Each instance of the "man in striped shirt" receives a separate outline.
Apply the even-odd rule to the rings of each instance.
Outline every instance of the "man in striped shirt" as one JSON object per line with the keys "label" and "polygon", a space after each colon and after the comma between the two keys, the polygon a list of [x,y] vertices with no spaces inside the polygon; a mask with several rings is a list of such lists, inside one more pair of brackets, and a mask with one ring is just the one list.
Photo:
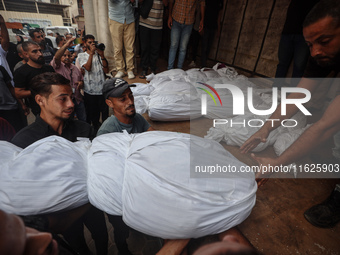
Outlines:
{"label": "man in striped shirt", "polygon": [[139,25],[141,48],[141,60],[142,72],[140,78],[144,79],[147,74],[149,67],[151,70],[151,72],[156,73],[156,65],[159,54],[160,47],[162,38],[163,18],[163,12],[164,6],[168,6],[168,0],[153,0],[153,3],[149,12],[145,14],[141,12],[140,18]]}

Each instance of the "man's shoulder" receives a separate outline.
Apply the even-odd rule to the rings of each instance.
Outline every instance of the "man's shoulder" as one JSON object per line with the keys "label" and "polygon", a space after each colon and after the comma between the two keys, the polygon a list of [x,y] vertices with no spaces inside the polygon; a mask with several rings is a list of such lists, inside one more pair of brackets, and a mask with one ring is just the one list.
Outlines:
{"label": "man's shoulder", "polygon": [[108,133],[117,132],[121,132],[121,130],[119,128],[119,122],[117,118],[113,115],[109,117],[102,123],[102,124],[97,133],[97,136]]}
{"label": "man's shoulder", "polygon": [[33,123],[20,130],[13,138],[11,142],[12,143],[17,146],[22,148],[26,148],[26,147],[40,139],[44,138],[43,133],[42,133],[38,123],[37,122],[33,122]]}
{"label": "man's shoulder", "polygon": [[46,64],[44,64],[41,69],[42,69],[47,72],[55,72],[54,68],[50,65]]}
{"label": "man's shoulder", "polygon": [[84,137],[92,139],[94,138],[94,132],[92,126],[86,122],[79,120],[71,119],[67,121],[67,124],[65,128],[69,130],[68,131],[73,133],[78,137]]}
{"label": "man's shoulder", "polygon": [[319,65],[318,64],[314,59],[310,57],[308,60],[303,76],[303,77],[308,78],[324,78],[328,76],[331,73],[332,69],[331,67],[323,67]]}

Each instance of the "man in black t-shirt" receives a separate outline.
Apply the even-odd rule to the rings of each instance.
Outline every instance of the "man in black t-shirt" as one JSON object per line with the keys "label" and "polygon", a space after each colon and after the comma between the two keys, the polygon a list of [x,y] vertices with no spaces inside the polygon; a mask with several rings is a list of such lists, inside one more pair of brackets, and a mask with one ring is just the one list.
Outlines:
{"label": "man in black t-shirt", "polygon": [[49,42],[52,44],[50,45],[49,46],[45,40],[45,39],[44,35],[38,27],[37,29],[33,30],[30,31],[29,34],[31,38],[34,42],[38,43],[42,50],[42,51],[44,58],[46,64],[49,64],[52,60],[55,54],[55,52],[52,47],[53,47],[52,42]]}
{"label": "man in black t-shirt", "polygon": [[[46,137],[54,135],[60,136],[72,142],[76,142],[78,137],[94,138],[95,134],[92,128],[88,123],[70,118],[74,110],[74,104],[72,99],[73,93],[70,85],[70,81],[61,75],[56,73],[44,73],[33,77],[31,84],[32,95],[40,106],[41,112],[35,122],[18,132],[14,137],[11,142],[19,147],[24,148],[37,141]],[[81,254],[90,254],[89,250],[86,244],[83,233],[84,228],[83,223],[88,227],[95,242],[97,254],[107,254],[108,244],[108,235],[104,216],[103,212],[91,206],[91,208],[86,212],[82,218],[72,225],[63,235],[73,248]],[[25,222],[30,219],[24,218]],[[49,162],[41,162],[47,164]]]}
{"label": "man in black t-shirt", "polygon": [[[305,20],[303,26],[303,32],[305,40],[310,49],[311,57],[307,65],[305,73],[297,87],[308,89],[312,94],[320,84],[320,81],[314,78],[318,77],[322,78],[327,76],[332,72],[339,72],[340,66],[340,0],[322,0],[310,11]],[[282,154],[277,158],[263,158],[252,155],[255,160],[261,165],[266,166],[276,166],[287,165],[298,160],[312,152],[316,147],[324,142],[340,131],[340,95],[337,95],[328,107],[320,120],[315,123],[309,128]],[[305,212],[305,218],[314,225],[320,227],[333,227],[340,219],[340,184],[333,192],[326,202],[311,208]],[[242,154],[253,150],[261,142],[265,142],[271,131],[278,127],[283,119],[289,118],[299,111],[297,105],[286,105],[286,115],[281,115],[281,107],[279,106],[269,119],[275,119],[279,120],[273,126],[271,122],[268,122],[257,132],[246,141],[241,147]],[[305,96],[300,93],[292,93],[287,97],[290,99],[297,99]],[[263,178],[264,174],[260,173],[257,177]],[[337,157],[338,163],[340,162],[340,158]],[[339,144],[340,140],[335,143]]]}
{"label": "man in black t-shirt", "polygon": [[32,110],[33,114],[35,115],[39,114],[40,110],[39,106],[37,104],[34,99],[31,95],[30,86],[30,82],[36,75],[47,72],[54,72],[53,67],[45,64],[44,58],[42,54],[41,47],[37,43],[33,42],[24,42],[22,45],[23,53],[28,60],[28,62],[24,65],[15,71],[14,75],[15,91],[16,95],[18,99],[27,99],[29,106]]}

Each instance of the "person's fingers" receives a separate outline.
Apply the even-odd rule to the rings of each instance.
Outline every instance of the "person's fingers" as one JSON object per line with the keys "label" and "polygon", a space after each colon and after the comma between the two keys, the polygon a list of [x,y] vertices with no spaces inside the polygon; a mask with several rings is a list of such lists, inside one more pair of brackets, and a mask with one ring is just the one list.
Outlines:
{"label": "person's fingers", "polygon": [[258,187],[259,188],[265,184],[268,180],[268,178],[260,178],[262,179],[258,178],[256,179]]}

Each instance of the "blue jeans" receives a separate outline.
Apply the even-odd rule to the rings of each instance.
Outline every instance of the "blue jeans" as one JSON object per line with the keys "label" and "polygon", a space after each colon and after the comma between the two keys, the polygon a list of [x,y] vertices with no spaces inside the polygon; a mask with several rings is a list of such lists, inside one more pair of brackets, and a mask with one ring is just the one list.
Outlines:
{"label": "blue jeans", "polygon": [[168,69],[173,69],[177,51],[179,45],[179,52],[177,68],[182,68],[185,59],[187,47],[190,37],[193,26],[193,24],[187,25],[178,23],[174,19],[173,22],[171,30],[171,43],[169,52]]}

